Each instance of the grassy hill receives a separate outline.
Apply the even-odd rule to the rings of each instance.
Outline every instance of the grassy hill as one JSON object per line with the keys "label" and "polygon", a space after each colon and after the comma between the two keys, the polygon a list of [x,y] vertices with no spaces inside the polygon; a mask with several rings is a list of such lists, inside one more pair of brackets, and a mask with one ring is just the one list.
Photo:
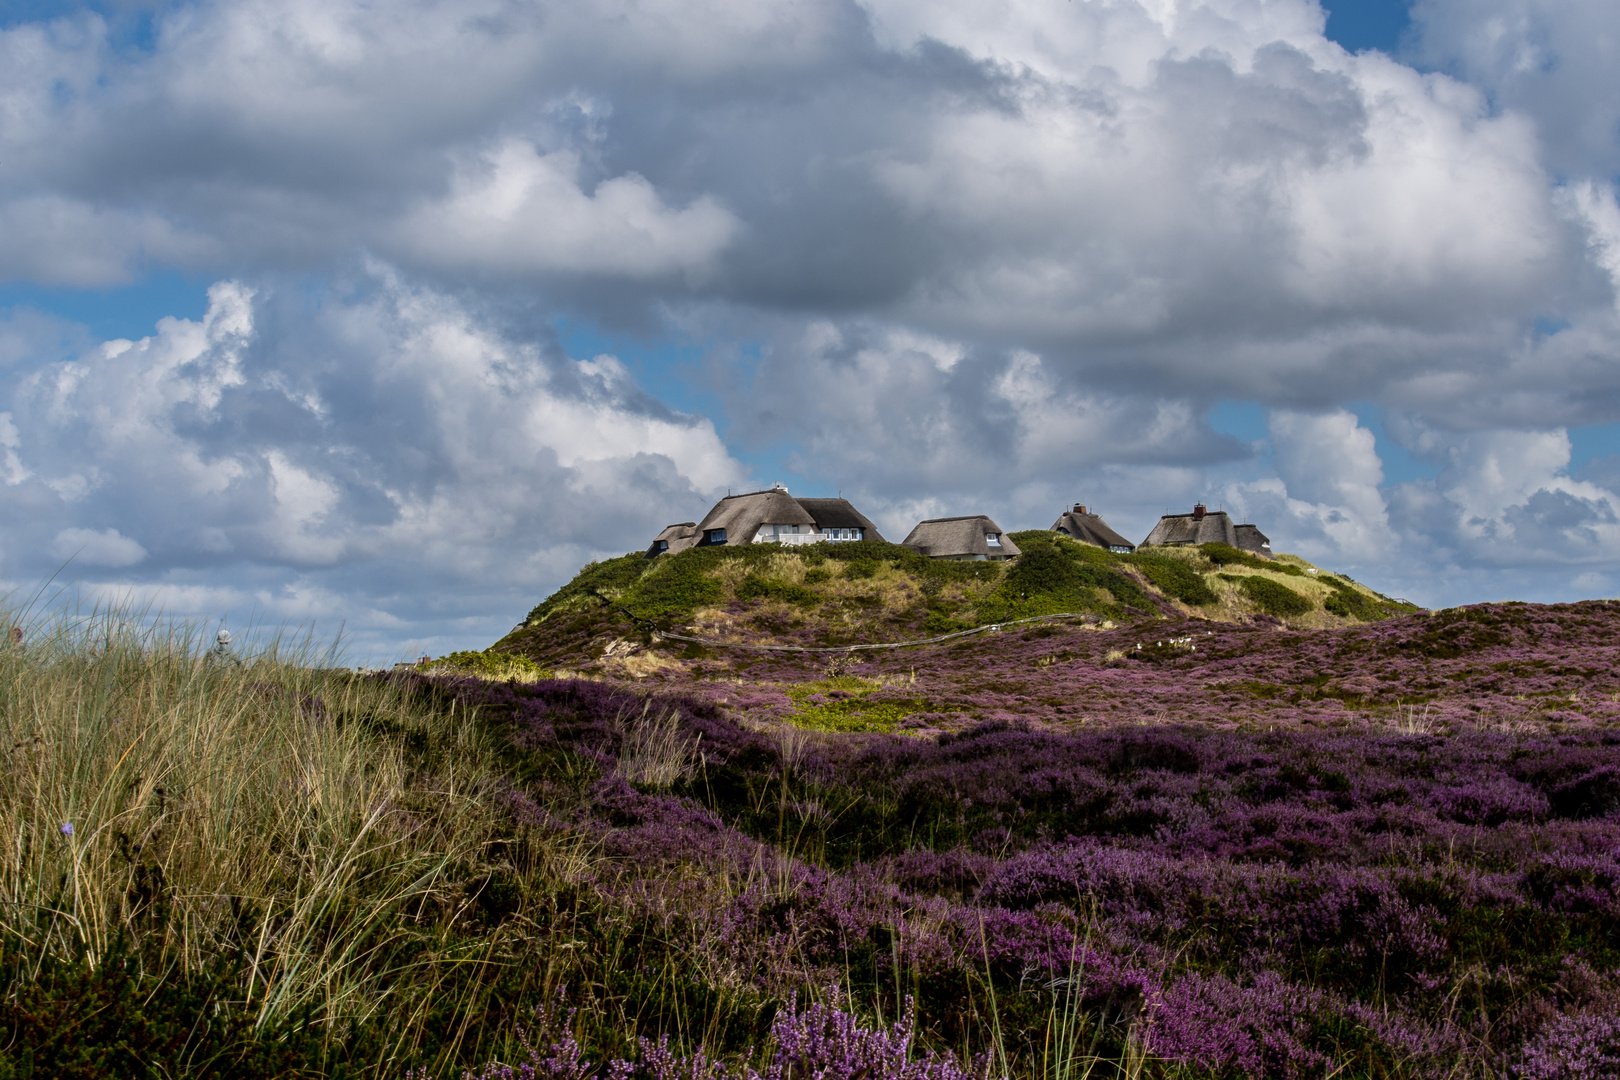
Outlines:
{"label": "grassy hill", "polygon": [[[1222,544],[1121,555],[1046,530],[1011,534],[1024,555],[1010,563],[937,561],[898,545],[864,542],[785,548],[774,545],[698,548],[648,561],[639,552],[587,566],[573,580],[536,606],[522,623],[491,649],[549,666],[584,667],[609,656],[619,643],[652,644],[652,629],[683,632],[717,641],[828,646],[910,640],[1033,616],[1072,612],[1107,621],[1192,617],[1237,624],[1264,620],[1301,629],[1353,625],[1420,610],[1286,554],[1266,560]],[[701,646],[668,642],[642,663],[704,659]]]}

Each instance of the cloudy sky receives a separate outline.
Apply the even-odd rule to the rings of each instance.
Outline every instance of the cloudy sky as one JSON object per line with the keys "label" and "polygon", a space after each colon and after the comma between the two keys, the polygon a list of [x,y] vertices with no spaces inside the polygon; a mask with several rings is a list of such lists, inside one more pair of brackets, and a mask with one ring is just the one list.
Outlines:
{"label": "cloudy sky", "polygon": [[663,524],[700,517],[717,495],[781,480],[801,495],[844,493],[898,540],[919,517],[988,511],[1008,530],[1048,526],[1068,502],[1087,501],[1132,538],[1199,498],[1260,524],[1274,544],[1426,605],[1615,596],[1620,570],[1620,4],[1590,0],[1368,0],[1336,14],[1313,0],[121,0],[81,5],[0,1],[0,587],[24,599],[53,574],[82,598],[131,597],[182,617],[343,630],[356,662],[486,646],[587,560],[643,547]]}

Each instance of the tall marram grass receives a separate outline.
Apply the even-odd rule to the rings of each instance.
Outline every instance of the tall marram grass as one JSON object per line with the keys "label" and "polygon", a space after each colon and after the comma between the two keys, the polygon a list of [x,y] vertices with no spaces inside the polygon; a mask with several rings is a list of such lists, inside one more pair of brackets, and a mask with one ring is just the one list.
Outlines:
{"label": "tall marram grass", "polygon": [[[471,717],[457,707],[427,708],[389,681],[323,667],[311,642],[271,637],[234,658],[211,657],[200,627],[148,618],[136,610],[108,608],[33,620],[21,644],[0,645],[0,893],[0,932],[10,953],[36,969],[50,959],[94,966],[133,944],[146,966],[171,978],[197,972],[223,953],[239,957],[245,976],[238,1002],[261,1028],[300,1013],[338,1038],[387,1011],[390,1037],[410,1041],[409,1012],[422,1004],[409,968],[432,950],[400,947],[429,914],[463,903],[456,882],[489,836],[494,775]],[[412,744],[444,747],[428,768],[406,751]]]}

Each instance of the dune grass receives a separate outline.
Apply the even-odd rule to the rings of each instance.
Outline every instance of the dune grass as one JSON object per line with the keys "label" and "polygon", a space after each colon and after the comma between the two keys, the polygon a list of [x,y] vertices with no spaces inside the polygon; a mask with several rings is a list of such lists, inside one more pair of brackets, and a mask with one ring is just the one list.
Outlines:
{"label": "dune grass", "polygon": [[251,1036],[297,1026],[328,1051],[362,1030],[405,1047],[418,1040],[425,985],[440,977],[462,881],[495,831],[492,760],[465,708],[428,708],[393,681],[321,666],[312,642],[272,636],[234,657],[211,656],[200,629],[114,608],[22,621],[24,642],[0,648],[0,739],[8,758],[0,782],[0,938],[15,985],[66,963],[89,971],[133,956],[140,971],[171,981],[205,977],[228,957],[232,969],[212,1007],[227,1009]]}

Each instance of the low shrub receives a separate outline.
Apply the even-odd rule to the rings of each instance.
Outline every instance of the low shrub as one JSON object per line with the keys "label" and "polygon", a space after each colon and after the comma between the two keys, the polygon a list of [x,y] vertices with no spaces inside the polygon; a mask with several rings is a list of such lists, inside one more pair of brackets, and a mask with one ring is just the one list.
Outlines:
{"label": "low shrub", "polygon": [[719,563],[724,548],[693,548],[673,556],[660,556],[649,570],[627,590],[621,599],[622,606],[634,616],[641,619],[678,621],[686,619],[699,608],[718,603],[725,596],[723,587],[710,571]]}
{"label": "low shrub", "polygon": [[1007,571],[994,596],[997,603],[984,605],[980,612],[981,620],[986,621],[1067,610],[1102,610],[1114,615],[1106,601],[1099,602],[1093,590],[1105,590],[1116,604],[1146,612],[1157,610],[1151,597],[1135,582],[1113,570],[1076,556],[1069,548],[1083,545],[1071,544],[1031,545]]}
{"label": "low shrub", "polygon": [[430,667],[448,667],[484,678],[533,680],[551,677],[551,672],[525,657],[493,650],[469,651],[454,652],[431,662]]}
{"label": "low shrub", "polygon": [[820,603],[821,598],[809,588],[769,578],[756,574],[749,574],[738,588],[736,596],[741,600],[765,599],[779,601],[802,607],[813,607]]}
{"label": "low shrub", "polygon": [[612,602],[633,585],[650,569],[663,560],[647,560],[642,553],[632,553],[614,559],[589,563],[570,581],[533,608],[525,619],[526,624],[541,622],[561,612],[600,606]]}
{"label": "low shrub", "polygon": [[897,567],[912,572],[923,572],[934,561],[902,545],[869,540],[840,542],[825,542],[802,549],[808,554],[819,554],[830,560],[843,562],[892,563]]}
{"label": "low shrub", "polygon": [[1403,605],[1371,595],[1356,588],[1348,582],[1331,574],[1323,573],[1316,579],[1332,587],[1334,593],[1325,600],[1323,605],[1326,610],[1341,617],[1354,618],[1364,622],[1382,619],[1408,613],[1416,608],[1411,605]]}
{"label": "low shrub", "polygon": [[1151,583],[1166,594],[1188,605],[1197,606],[1215,603],[1218,598],[1203,577],[1184,562],[1170,557],[1148,553],[1138,553],[1129,557],[1130,563],[1138,568]]}
{"label": "low shrub", "polygon": [[1200,545],[1199,550],[1206,558],[1217,566],[1238,565],[1256,569],[1262,569],[1290,576],[1303,577],[1307,576],[1302,568],[1292,564],[1259,557],[1224,543],[1217,542]]}
{"label": "low shrub", "polygon": [[1243,593],[1265,614],[1280,617],[1304,615],[1315,608],[1310,599],[1279,583],[1257,575],[1238,576],[1236,583]]}
{"label": "low shrub", "polygon": [[[102,1080],[107,1077],[146,1080],[183,1076],[245,1080],[314,1074],[327,1056],[320,1033],[310,1027],[308,1014],[257,1026],[258,1009],[242,999],[243,959],[216,953],[201,970],[190,974],[168,970],[156,955],[144,958],[129,951],[129,941],[121,936],[100,963],[24,955],[13,940],[0,945],[0,968],[9,990],[0,1001],[0,1077],[50,1077],[54,1080]],[[361,1063],[378,1049],[368,1030],[358,1026],[350,1032],[348,1058],[356,1052]]]}

